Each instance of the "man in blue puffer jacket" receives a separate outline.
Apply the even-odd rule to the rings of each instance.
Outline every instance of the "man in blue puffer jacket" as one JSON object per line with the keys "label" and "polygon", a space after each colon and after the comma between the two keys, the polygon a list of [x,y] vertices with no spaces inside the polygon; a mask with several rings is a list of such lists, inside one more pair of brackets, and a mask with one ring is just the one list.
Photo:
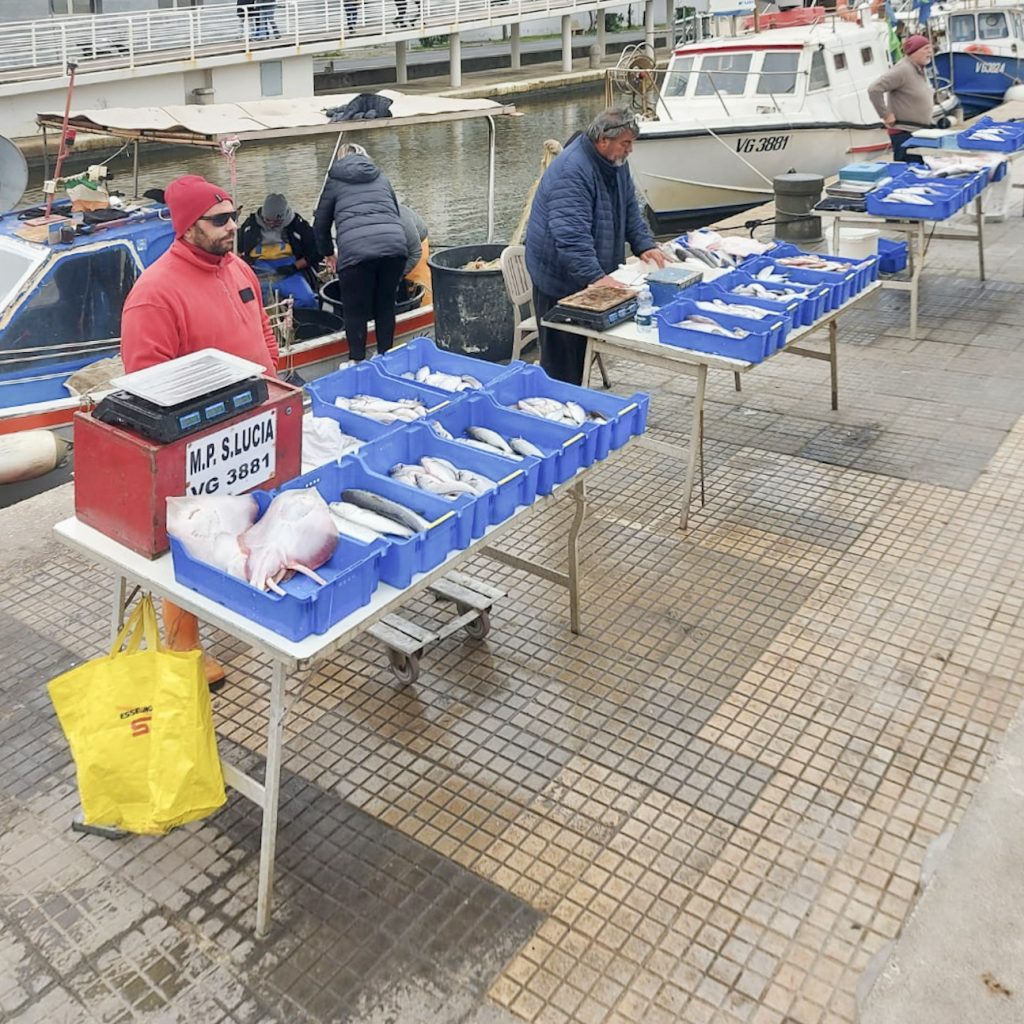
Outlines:
{"label": "man in blue puffer jacket", "polygon": [[[624,261],[626,242],[643,260],[661,268],[666,262],[641,214],[626,160],[639,133],[635,116],[628,110],[617,109],[604,112],[554,160],[541,179],[532,207],[526,235],[526,263],[533,282],[535,312],[539,323],[557,301],[594,283],[623,287],[608,275]],[[541,365],[553,378],[580,385],[587,339],[573,334],[540,327]]]}
{"label": "man in blue puffer jacket", "polygon": [[[408,254],[406,231],[401,220],[398,201],[391,184],[359,145],[345,144],[339,148],[339,157],[329,170],[328,179],[316,208],[313,225],[318,251],[325,254],[324,262],[331,270],[336,269],[351,361],[365,359],[368,319],[374,319],[378,354],[389,350],[394,340],[396,294]],[[334,242],[331,237],[332,224],[334,228]]]}

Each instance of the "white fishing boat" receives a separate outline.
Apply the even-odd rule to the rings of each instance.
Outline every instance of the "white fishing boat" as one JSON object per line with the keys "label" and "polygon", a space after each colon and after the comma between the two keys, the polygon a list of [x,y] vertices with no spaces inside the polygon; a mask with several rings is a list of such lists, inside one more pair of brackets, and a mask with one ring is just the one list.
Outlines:
{"label": "white fishing boat", "polygon": [[[883,157],[889,150],[889,138],[867,96],[867,86],[890,66],[887,25],[866,12],[830,14],[823,8],[803,8],[759,17],[757,32],[750,17],[741,32],[676,45],[658,93],[653,118],[640,123],[640,138],[629,161],[634,178],[659,226],[670,221],[709,222],[771,199],[773,177],[793,170],[830,176],[847,163]],[[936,115],[955,112],[956,97],[938,96]]]}

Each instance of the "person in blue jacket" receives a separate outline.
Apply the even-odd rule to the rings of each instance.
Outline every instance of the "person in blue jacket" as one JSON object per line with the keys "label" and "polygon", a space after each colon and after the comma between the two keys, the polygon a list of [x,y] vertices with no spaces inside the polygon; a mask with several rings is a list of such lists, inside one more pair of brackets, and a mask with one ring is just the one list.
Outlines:
{"label": "person in blue jacket", "polygon": [[[626,243],[638,257],[660,268],[667,262],[650,232],[640,210],[633,182],[626,162],[639,132],[635,116],[630,110],[614,109],[601,113],[551,164],[542,178],[533,203],[526,233],[526,264],[532,280],[535,312],[539,323],[550,309],[561,299],[595,283],[624,287],[608,275],[624,261]],[[586,344],[584,337],[540,326],[541,366],[555,379],[580,385]]]}
{"label": "person in blue jacket", "polygon": [[406,232],[401,219],[398,201],[391,184],[361,146],[349,143],[339,147],[337,160],[332,166],[315,212],[313,226],[317,247],[329,269],[337,272],[350,359],[356,362],[365,358],[368,322],[372,318],[375,323],[377,353],[384,353],[392,347],[396,320],[396,293],[409,253]]}

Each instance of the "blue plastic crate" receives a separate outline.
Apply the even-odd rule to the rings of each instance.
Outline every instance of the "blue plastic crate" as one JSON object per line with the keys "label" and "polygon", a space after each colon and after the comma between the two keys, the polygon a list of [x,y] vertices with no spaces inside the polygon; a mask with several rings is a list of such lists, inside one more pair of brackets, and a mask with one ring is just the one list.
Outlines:
{"label": "blue plastic crate", "polygon": [[805,284],[826,287],[825,300],[822,315],[837,308],[853,296],[856,272],[852,270],[842,273],[825,272],[778,264],[772,257],[762,256],[745,264],[744,269],[756,276],[763,268],[769,268],[773,276],[795,284]]}
{"label": "blue plastic crate", "polygon": [[346,456],[337,462],[323,466],[288,482],[281,490],[315,486],[328,503],[338,501],[344,489],[358,488],[372,491],[408,507],[431,522],[429,528],[409,538],[385,537],[385,547],[380,562],[379,573],[382,581],[397,588],[408,586],[414,574],[431,570],[442,562],[452,550],[463,550],[472,540],[472,515],[463,508],[454,507],[450,501],[399,484],[388,477],[372,474],[356,456]]}
{"label": "blue plastic crate", "polygon": [[914,220],[945,220],[961,209],[967,200],[963,186],[954,186],[942,189],[944,196],[929,197],[931,201],[928,206],[910,203],[885,201],[885,197],[899,185],[894,184],[867,194],[865,201],[867,212],[873,215],[894,218],[904,218]]}
{"label": "blue plastic crate", "polygon": [[473,394],[430,415],[427,421],[436,421],[455,438],[464,437],[467,427],[474,426],[491,428],[506,438],[523,437],[543,453],[543,458],[528,456],[519,461],[498,456],[508,467],[508,472],[515,468],[524,468],[527,492],[544,495],[550,494],[555,485],[573,477],[583,464],[584,435],[581,430],[506,408],[497,404],[491,394]]}
{"label": "blue plastic crate", "polygon": [[421,400],[429,409],[435,409],[461,397],[405,380],[398,380],[384,373],[371,361],[352,364],[315,380],[306,386],[311,397],[313,415],[330,417],[339,422],[343,430],[356,436],[379,437],[405,425],[404,420],[389,424],[381,424],[371,419],[337,407],[333,401],[338,397],[351,397],[361,394],[368,394],[395,401],[405,398]]}
{"label": "blue plastic crate", "polygon": [[[402,375],[407,372],[414,372],[426,365],[435,370],[456,375],[469,374],[485,385],[492,381],[516,372],[525,364],[520,360],[514,360],[507,365],[490,362],[438,348],[432,340],[426,337],[419,337],[373,358],[371,363],[387,375],[406,381]],[[435,389],[450,397],[456,393]]]}
{"label": "blue plastic crate", "polygon": [[606,458],[610,450],[621,448],[632,436],[644,433],[649,405],[649,395],[639,392],[627,398],[553,380],[539,366],[526,365],[521,372],[493,383],[486,389],[500,406],[513,407],[520,399],[532,397],[545,397],[564,402],[571,401],[578,403],[587,413],[596,412],[605,417],[604,423],[589,419],[579,428],[584,434],[583,465]]}
{"label": "blue plastic crate", "polygon": [[908,263],[909,251],[908,241],[893,241],[883,238],[878,239],[879,268],[882,273],[895,274],[905,269]]}
{"label": "blue plastic crate", "polygon": [[[659,341],[664,344],[753,363],[760,362],[776,350],[774,335],[778,330],[758,321],[701,311],[691,299],[681,299],[656,312]],[[710,317],[726,328],[739,328],[748,332],[747,336],[742,338],[732,338],[677,326],[677,322],[693,314]]]}
{"label": "blue plastic crate", "polygon": [[[507,520],[519,506],[531,504],[536,496],[535,479],[532,489],[525,466],[510,467],[510,460],[497,455],[493,456],[472,446],[439,438],[428,423],[416,423],[371,442],[355,454],[371,472],[388,477],[393,465],[418,463],[424,456],[443,458],[457,467],[484,475],[496,483],[497,488],[479,496],[463,495],[451,500],[453,504],[469,508],[473,518],[473,536],[480,537],[488,526]],[[409,486],[396,480],[401,487]]]}
{"label": "blue plastic crate", "polygon": [[[177,539],[171,538],[170,544],[175,578],[184,585],[292,641],[298,641],[311,634],[321,634],[350,614],[369,602],[378,584],[380,565],[387,545],[382,540],[366,545],[340,536],[335,552],[327,562],[315,571],[327,582],[322,586],[299,572],[280,585],[285,595],[261,591],[246,582],[192,557]],[[262,517],[270,503],[272,494],[254,490]]]}
{"label": "blue plastic crate", "polygon": [[787,302],[778,302],[752,297],[741,296],[724,290],[715,284],[705,284],[696,290],[696,300],[712,300],[717,299],[727,302],[747,305],[767,311],[785,322],[785,329],[775,336],[775,350],[784,346],[790,332],[799,322],[801,299],[792,299]]}
{"label": "blue plastic crate", "polygon": [[877,278],[879,271],[877,257],[855,258],[845,257],[841,254],[833,255],[817,253],[807,253],[795,246],[787,243],[772,251],[771,255],[774,258],[804,255],[811,255],[824,262],[845,265],[852,265],[855,275],[853,290],[853,294],[859,293]]}
{"label": "blue plastic crate", "polygon": [[[1024,148],[1024,125],[1013,122],[998,122],[986,115],[978,119],[968,128],[959,134],[958,139],[959,146],[963,149],[996,152],[1011,152]],[[979,129],[997,127],[1007,130],[1008,134],[1004,140],[995,142],[977,138],[976,134]]]}
{"label": "blue plastic crate", "polygon": [[[794,325],[808,326],[824,315],[827,301],[829,297],[828,286],[791,282],[785,285],[770,282],[760,281],[745,269],[731,272],[715,279],[711,285],[732,294],[738,285],[756,282],[769,290],[779,290],[786,288],[803,293],[799,302],[798,317],[794,319]],[[744,301],[748,296],[736,295],[737,301]],[[780,298],[779,303],[787,303],[794,300]]]}

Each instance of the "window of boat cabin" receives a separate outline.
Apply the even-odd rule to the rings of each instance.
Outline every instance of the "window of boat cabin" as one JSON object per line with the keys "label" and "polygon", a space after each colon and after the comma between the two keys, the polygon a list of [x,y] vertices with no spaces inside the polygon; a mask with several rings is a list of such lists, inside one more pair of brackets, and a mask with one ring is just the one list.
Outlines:
{"label": "window of boat cabin", "polygon": [[6,307],[12,300],[19,285],[33,267],[33,260],[19,252],[12,252],[0,247],[0,308]]}
{"label": "window of boat cabin", "polygon": [[756,90],[759,95],[777,95],[794,94],[796,87],[796,78],[800,52],[770,52],[765,52]]}
{"label": "window of boat cabin", "polygon": [[974,40],[976,36],[975,18],[973,14],[958,14],[951,16],[949,24],[949,34],[952,43],[960,43]]}
{"label": "window of boat cabin", "polygon": [[833,56],[833,62],[835,70],[838,71],[844,70],[847,66],[847,59],[845,53],[835,53]]}
{"label": "window of boat cabin", "polygon": [[981,13],[977,14],[978,24],[978,38],[982,40],[988,40],[1008,38],[1009,32],[1005,14],[1001,12],[994,13]]}
{"label": "window of boat cabin", "polygon": [[808,91],[812,91],[829,87],[829,78],[823,50],[819,49],[813,52],[812,55],[808,85]]}
{"label": "window of boat cabin", "polygon": [[[98,251],[62,256],[49,267],[42,284],[22,305],[13,316],[0,340],[0,348],[5,352],[39,345],[42,338],[50,345],[70,345],[80,342],[119,338],[121,314],[124,302],[138,275],[137,266],[128,246],[117,245]],[[5,363],[6,370],[16,368]]]}
{"label": "window of boat cabin", "polygon": [[871,47],[862,47],[860,53],[862,64],[867,65],[873,62],[874,58],[874,53]]}
{"label": "window of boat cabin", "polygon": [[692,56],[674,58],[667,74],[663,94],[667,97],[677,97],[685,95],[689,81],[694,61]]}
{"label": "window of boat cabin", "polygon": [[745,93],[747,77],[750,67],[752,55],[749,51],[736,53],[704,54],[698,75],[694,95],[699,96],[712,96],[716,94],[737,96]]}

